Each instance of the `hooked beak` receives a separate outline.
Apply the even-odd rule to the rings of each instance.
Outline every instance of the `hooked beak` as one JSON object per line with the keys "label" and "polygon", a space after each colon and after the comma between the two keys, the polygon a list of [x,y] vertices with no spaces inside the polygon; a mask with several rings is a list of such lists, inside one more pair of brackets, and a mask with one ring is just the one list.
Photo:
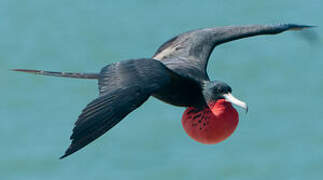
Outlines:
{"label": "hooked beak", "polygon": [[224,94],[223,96],[225,99],[233,104],[234,104],[244,109],[245,109],[246,113],[248,112],[248,107],[246,103],[242,101],[241,101],[233,96],[231,93],[226,93],[228,94]]}

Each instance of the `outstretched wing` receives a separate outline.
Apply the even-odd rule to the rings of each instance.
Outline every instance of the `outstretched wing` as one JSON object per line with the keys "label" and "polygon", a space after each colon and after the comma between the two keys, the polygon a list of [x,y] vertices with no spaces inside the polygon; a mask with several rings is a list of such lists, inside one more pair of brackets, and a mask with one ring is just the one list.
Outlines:
{"label": "outstretched wing", "polygon": [[72,141],[69,147],[61,158],[63,158],[77,151],[93,141],[102,135],[118,123],[127,115],[145,102],[152,93],[165,86],[170,82],[170,75],[171,71],[159,61],[150,59],[138,59],[136,60],[129,60],[120,62],[106,66],[101,71],[99,79],[99,84],[100,96],[87,105],[75,123],[73,133],[70,138]]}
{"label": "outstretched wing", "polygon": [[187,74],[188,71],[191,78],[209,80],[206,70],[209,58],[212,51],[217,45],[231,41],[243,38],[259,35],[272,34],[277,34],[289,30],[301,30],[305,28],[311,28],[312,26],[301,25],[293,24],[280,24],[278,25],[258,25],[236,26],[232,26],[209,28],[201,29],[188,32],[179,35],[171,39],[165,43],[158,49],[153,58],[161,61],[169,68],[179,74]]}

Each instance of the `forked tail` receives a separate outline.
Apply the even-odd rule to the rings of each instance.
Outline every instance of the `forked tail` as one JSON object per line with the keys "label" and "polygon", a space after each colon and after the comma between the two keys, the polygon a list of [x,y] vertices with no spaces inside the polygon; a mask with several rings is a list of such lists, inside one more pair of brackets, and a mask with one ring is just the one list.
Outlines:
{"label": "forked tail", "polygon": [[63,77],[71,78],[84,79],[97,79],[99,78],[99,74],[97,73],[79,73],[61,72],[55,72],[47,71],[37,70],[19,69],[12,69],[12,71],[16,71],[28,73],[42,75],[50,76]]}

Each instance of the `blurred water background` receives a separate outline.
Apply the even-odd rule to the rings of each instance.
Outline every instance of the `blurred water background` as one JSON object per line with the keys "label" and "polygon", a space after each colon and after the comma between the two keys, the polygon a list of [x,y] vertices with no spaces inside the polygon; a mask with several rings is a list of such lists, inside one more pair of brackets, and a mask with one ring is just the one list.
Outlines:
{"label": "blurred water background", "polygon": [[[227,180],[254,179],[301,179],[321,179],[323,170],[323,80],[322,21],[323,13],[321,0],[274,0],[270,1],[248,0],[244,1],[222,0],[189,1],[169,0],[106,1],[38,0],[22,1],[16,0],[0,0],[0,100],[0,180],[30,179],[34,180],[83,179],[116,179],[120,180],[141,179],[223,179]],[[97,72],[106,64],[132,58],[151,57],[159,45],[179,33],[197,28],[230,25],[268,23],[297,23],[321,26],[315,29],[316,33],[289,32],[274,36],[265,36],[237,41],[217,47],[212,55],[208,69],[211,78],[223,80],[230,84],[235,95],[249,104],[250,112],[246,115],[240,110],[240,123],[235,133],[225,142],[215,145],[203,145],[193,141],[185,134],[180,121],[184,109],[170,106],[152,98],[105,135],[82,150],[63,160],[58,160],[70,143],[69,138],[74,122],[86,104],[98,95],[97,82],[92,80],[79,80],[37,76],[8,71],[12,68],[23,68],[73,72]]]}

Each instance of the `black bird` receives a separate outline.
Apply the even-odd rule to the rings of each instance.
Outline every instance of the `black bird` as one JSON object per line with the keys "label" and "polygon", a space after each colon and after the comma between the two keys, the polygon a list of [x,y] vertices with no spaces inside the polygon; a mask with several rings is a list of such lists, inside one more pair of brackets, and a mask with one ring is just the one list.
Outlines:
{"label": "black bird", "polygon": [[69,73],[19,69],[13,70],[43,75],[62,77],[90,79],[94,79],[98,80],[99,90],[99,97],[95,99],[85,107],[75,123],[72,134],[70,138],[72,142],[61,159],[79,150],[102,135],[114,126],[130,113],[141,105],[151,96],[155,97],[174,106],[194,107],[198,109],[208,108],[209,102],[224,99],[247,110],[247,104],[235,98],[231,94],[232,90],[230,86],[223,82],[219,81],[210,81],[206,70],[209,58],[212,51],[217,45],[231,41],[258,35],[263,35],[276,34],[290,30],[300,30],[313,27],[311,26],[292,24],[281,24],[277,25],[260,25],[230,26],[200,29],[187,32],[179,35],[171,39],[162,45],[157,51],[152,58],[127,60],[111,64],[106,66],[98,73]]}

